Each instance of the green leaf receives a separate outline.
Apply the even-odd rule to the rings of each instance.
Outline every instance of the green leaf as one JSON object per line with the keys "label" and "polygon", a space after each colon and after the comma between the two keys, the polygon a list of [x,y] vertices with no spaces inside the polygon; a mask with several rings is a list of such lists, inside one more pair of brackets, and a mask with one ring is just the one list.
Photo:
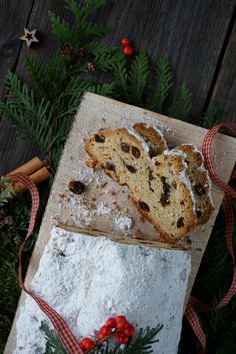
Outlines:
{"label": "green leaf", "polygon": [[93,63],[95,70],[100,70],[105,72],[110,71],[111,71],[119,58],[119,56],[115,55],[108,54],[104,53],[105,54],[95,54],[95,56],[93,60]]}
{"label": "green leaf", "polygon": [[83,47],[85,54],[90,54],[98,56],[101,55],[105,55],[110,54],[116,50],[117,50],[117,48],[113,46],[109,46],[101,43],[92,43],[94,42],[84,45]]}
{"label": "green leaf", "polygon": [[216,118],[216,116],[218,112],[218,108],[212,101],[207,108],[206,112],[203,112],[200,118],[200,122],[201,126],[207,129],[209,129],[213,127],[215,125],[219,123],[219,122]]}
{"label": "green leaf", "polygon": [[44,95],[46,99],[52,102],[58,97],[59,92],[63,91],[65,84],[67,74],[65,68],[64,62],[63,62],[58,54],[55,54],[53,58],[50,60],[46,66],[41,65],[36,58],[32,57],[26,56],[26,65],[27,71],[31,80],[34,84],[40,91]]}
{"label": "green leaf", "polygon": [[30,90],[26,84],[22,84],[16,75],[9,71],[7,75],[6,87],[8,91],[6,102],[0,100],[0,110],[3,114],[3,118],[12,121],[13,125],[18,128],[18,136],[24,139],[29,139],[39,146],[42,152],[47,152],[49,147],[48,145],[51,134],[51,127],[50,123],[51,119],[51,110],[50,103],[43,98],[39,103],[35,102],[33,90]]}
{"label": "green leaf", "polygon": [[191,101],[192,94],[189,89],[186,82],[184,82],[179,88],[176,99],[175,100],[170,110],[172,116],[175,118],[182,120],[186,120],[187,117],[191,110],[191,105],[190,101]]}
{"label": "green leaf", "polygon": [[115,79],[114,86],[115,97],[119,99],[123,99],[124,102],[128,102],[129,98],[128,74],[127,69],[127,61],[122,54],[117,58],[117,60],[113,65],[114,75]]}
{"label": "green leaf", "polygon": [[83,5],[78,4],[75,0],[65,0],[66,8],[74,14],[76,22],[75,23],[74,29],[76,33],[76,38],[81,40],[82,38],[91,36],[95,36],[99,37],[105,34],[110,31],[110,28],[104,26],[100,26],[92,23],[88,21],[89,16],[95,12],[99,8],[105,4],[105,1],[103,0],[90,1],[90,0],[85,1]]}
{"label": "green leaf", "polygon": [[5,204],[12,198],[11,187],[8,185],[9,181],[8,179],[0,179],[0,207],[1,207]]}
{"label": "green leaf", "polygon": [[136,56],[131,65],[131,67],[128,73],[129,93],[131,100],[133,104],[142,105],[143,105],[143,97],[144,91],[146,87],[149,74],[149,66],[148,57],[146,53],[141,53]]}
{"label": "green leaf", "polygon": [[51,24],[52,32],[62,48],[67,43],[73,48],[77,42],[78,38],[78,35],[74,28],[69,25],[65,20],[61,20],[59,16],[56,16],[53,12],[49,11],[48,13],[49,15]]}
{"label": "green leaf", "polygon": [[79,23],[87,21],[88,17],[96,11],[96,10],[105,5],[106,1],[104,0],[88,0],[84,1],[83,5],[79,4],[74,0],[65,0],[65,8],[72,12],[76,19],[78,23]]}
{"label": "green leaf", "polygon": [[164,104],[169,94],[170,90],[173,85],[173,76],[170,64],[168,60],[164,58],[160,59],[156,66],[156,76],[158,84],[157,88],[151,96],[150,106],[150,110],[151,109],[159,113],[164,113]]}
{"label": "green leaf", "polygon": [[67,352],[59,338],[55,331],[50,329],[49,328],[45,323],[42,323],[40,328],[44,333],[47,341],[46,348],[46,352],[43,353],[45,354],[49,354],[53,353],[60,354],[67,354]]}
{"label": "green leaf", "polygon": [[122,351],[121,351],[117,353],[130,354],[149,354],[154,353],[151,345],[159,341],[156,337],[158,333],[159,333],[163,326],[159,325],[155,328],[152,328],[148,327],[145,329],[140,329],[137,334],[131,341],[129,345],[125,347]]}

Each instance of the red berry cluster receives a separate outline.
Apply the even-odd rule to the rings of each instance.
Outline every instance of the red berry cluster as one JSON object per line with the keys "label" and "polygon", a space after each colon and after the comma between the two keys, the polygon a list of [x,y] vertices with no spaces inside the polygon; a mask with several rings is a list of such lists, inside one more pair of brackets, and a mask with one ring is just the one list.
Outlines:
{"label": "red berry cluster", "polygon": [[135,332],[134,326],[130,324],[127,320],[125,316],[120,315],[115,318],[108,318],[105,325],[102,326],[99,330],[97,334],[97,341],[93,341],[92,339],[88,338],[83,338],[79,344],[81,349],[87,352],[92,350],[99,346],[99,347],[103,344],[101,343],[107,341],[110,337],[115,337],[119,343],[120,344],[127,344],[133,336]]}
{"label": "red berry cluster", "polygon": [[113,334],[120,344],[127,344],[132,336],[134,335],[134,328],[127,320],[125,316],[118,316],[115,318],[108,318],[106,325],[102,326],[98,333],[98,338],[99,340],[103,340]]}
{"label": "red berry cluster", "polygon": [[125,56],[129,56],[133,55],[133,53],[134,51],[132,46],[128,38],[122,38],[121,40],[121,44],[123,47],[123,53]]}

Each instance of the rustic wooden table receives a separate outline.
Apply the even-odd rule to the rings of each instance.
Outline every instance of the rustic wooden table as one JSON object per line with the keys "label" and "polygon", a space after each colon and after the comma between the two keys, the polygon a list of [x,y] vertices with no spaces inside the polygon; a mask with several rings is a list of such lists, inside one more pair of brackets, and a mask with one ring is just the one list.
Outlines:
{"label": "rustic wooden table", "polygon": [[[169,58],[173,67],[175,75],[175,89],[183,80],[187,80],[193,94],[190,120],[193,124],[197,116],[212,100],[218,104],[220,112],[219,116],[221,120],[236,121],[235,114],[236,102],[235,98],[236,88],[236,68],[235,64],[236,56],[236,23],[235,19],[236,9],[236,0],[197,0],[193,1],[183,0],[176,1],[170,0],[107,0],[107,5],[97,13],[97,21],[111,26],[114,30],[103,39],[107,43],[117,45],[123,36],[127,36],[134,42],[136,51],[145,50],[154,62],[163,56]],[[4,98],[5,93],[4,84],[5,76],[9,68],[14,71],[23,79],[27,79],[24,60],[26,54],[34,54],[43,63],[48,60],[56,48],[56,43],[52,37],[47,10],[52,10],[57,14],[71,20],[64,8],[64,0],[1,0],[0,5],[0,98]],[[27,161],[39,152],[33,143],[15,139],[16,133],[8,121],[0,120],[0,176]],[[36,28],[40,31],[41,37],[40,43],[31,49],[19,40],[25,26],[30,29]]]}

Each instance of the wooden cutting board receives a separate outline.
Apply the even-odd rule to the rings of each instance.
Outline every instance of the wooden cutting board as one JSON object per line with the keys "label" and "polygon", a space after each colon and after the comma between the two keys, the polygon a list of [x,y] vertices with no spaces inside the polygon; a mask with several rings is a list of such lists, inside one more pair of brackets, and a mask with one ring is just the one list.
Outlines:
{"label": "wooden cutting board", "polygon": [[[86,226],[113,234],[137,237],[144,237],[151,240],[158,238],[157,231],[147,222],[143,222],[136,211],[128,201],[127,196],[128,191],[127,187],[119,187],[100,171],[91,169],[86,166],[85,162],[88,157],[84,150],[84,140],[98,130],[107,129],[112,129],[123,126],[130,127],[136,122],[145,122],[161,129],[170,146],[176,146],[183,143],[193,143],[200,149],[207,130],[199,127],[117,101],[93,94],[87,93],[83,98],[68,139],[58,168],[38,237],[28,270],[25,283],[29,285],[36,271],[45,246],[49,239],[51,229],[56,220],[72,226]],[[195,231],[191,233],[192,245],[191,251],[192,257],[192,269],[189,281],[186,302],[189,296],[202,258],[223,198],[223,193],[213,186],[212,193],[215,209],[211,219],[204,225],[199,225]],[[218,174],[224,181],[228,182],[236,160],[236,139],[218,133],[213,143],[213,161]],[[10,354],[14,351],[15,345],[16,329],[15,325],[19,314],[19,309],[26,295],[22,293],[16,314],[4,353]],[[68,188],[69,182],[74,179],[83,181],[86,185],[86,192],[79,196],[70,192]],[[162,242],[161,247],[171,247]],[[177,249],[183,246],[172,247]]]}

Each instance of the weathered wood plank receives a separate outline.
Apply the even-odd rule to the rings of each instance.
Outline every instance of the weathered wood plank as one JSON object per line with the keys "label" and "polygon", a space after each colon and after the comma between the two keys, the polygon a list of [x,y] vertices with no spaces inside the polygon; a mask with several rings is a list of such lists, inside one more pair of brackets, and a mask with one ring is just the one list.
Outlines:
{"label": "weathered wood plank", "polygon": [[[146,50],[154,62],[159,58],[164,56],[169,58],[174,69],[176,84],[172,91],[174,92],[181,81],[187,80],[193,93],[193,108],[190,117],[196,117],[202,109],[206,98],[229,24],[236,4],[235,0],[211,1],[204,2],[200,0],[187,2],[183,0],[176,2],[169,0],[147,1],[135,0],[119,1],[109,0],[104,8],[100,10],[96,17],[97,21],[111,26],[115,30],[106,36],[105,42],[117,45],[123,36],[127,36],[133,41],[135,50]],[[47,12],[49,8],[59,15],[66,16],[63,0],[53,1],[44,0],[34,4],[28,27],[38,28],[42,33],[43,41],[32,49],[22,48],[16,70],[22,78],[26,78],[23,62],[26,51],[35,53],[39,61],[46,62],[56,48],[55,43],[50,32],[50,27]],[[36,148],[31,148],[25,154],[24,142],[19,141],[13,150],[11,141],[15,141],[15,131],[11,131],[10,136],[3,134],[4,130],[10,132],[9,123],[1,122],[0,127],[0,140],[5,149],[1,151],[0,168],[0,175],[8,171],[29,159],[38,152]]]}
{"label": "weathered wood plank", "polygon": [[236,94],[236,64],[235,66],[236,58],[236,22],[235,22],[232,30],[227,49],[225,53],[218,77],[214,88],[212,97],[212,101],[216,103],[219,109],[219,117],[221,121],[229,121],[236,122],[236,102],[235,98]]}
{"label": "weathered wood plank", "polygon": [[[66,18],[67,16],[65,12],[63,0],[57,1],[50,1],[45,0],[41,1],[35,1],[30,18],[27,25],[29,29],[37,28],[40,33],[40,43],[28,48],[25,44],[22,46],[15,71],[22,79],[27,81],[27,75],[24,63],[25,55],[35,55],[40,63],[46,63],[55,51],[57,48],[57,44],[51,32],[48,14],[48,10],[52,10],[57,14]],[[27,161],[33,157],[39,154],[39,149],[32,143],[16,139],[16,130],[12,128],[10,123],[3,120],[0,124],[0,176],[8,172]],[[26,24],[26,20],[21,26],[20,33]]]}
{"label": "weathered wood plank", "polygon": [[0,5],[0,99],[4,97],[4,82],[6,74],[9,68],[14,70],[16,65],[21,47],[22,42],[19,39],[23,32],[24,26],[26,26],[31,12],[34,0],[19,0],[11,0],[10,2],[7,0],[1,0]]}
{"label": "weathered wood plank", "polygon": [[229,0],[217,1],[213,0],[207,1],[198,0],[194,1],[150,0],[144,2],[138,0],[134,1],[109,1],[99,14],[98,18],[100,22],[107,18],[107,23],[115,30],[105,38],[108,43],[118,44],[120,40],[123,36],[128,36],[132,41],[137,51],[146,51],[154,63],[161,57],[165,57],[170,60],[174,71],[176,83],[172,93],[176,93],[176,88],[185,80],[188,82],[193,94],[192,101],[191,121],[198,116],[203,108],[205,101],[225,38],[236,4],[236,0]]}

